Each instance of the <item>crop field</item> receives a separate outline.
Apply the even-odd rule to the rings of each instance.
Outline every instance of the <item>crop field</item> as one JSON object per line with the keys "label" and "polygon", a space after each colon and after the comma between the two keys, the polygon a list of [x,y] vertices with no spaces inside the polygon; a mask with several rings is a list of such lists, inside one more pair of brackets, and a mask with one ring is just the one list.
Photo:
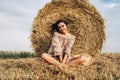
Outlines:
{"label": "crop field", "polygon": [[102,54],[99,56],[94,58],[94,63],[92,65],[88,66],[84,66],[80,65],[76,66],[65,67],[63,71],[62,72],[56,67],[52,65],[48,64],[44,61],[35,55],[35,53],[27,52],[13,52],[1,51],[0,54],[0,80],[120,80],[120,53],[106,53]]}

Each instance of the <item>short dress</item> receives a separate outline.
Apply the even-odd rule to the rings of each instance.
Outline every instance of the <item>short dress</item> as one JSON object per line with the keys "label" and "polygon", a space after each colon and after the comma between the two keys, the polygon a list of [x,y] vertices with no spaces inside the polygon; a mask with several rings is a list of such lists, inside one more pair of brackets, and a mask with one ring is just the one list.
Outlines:
{"label": "short dress", "polygon": [[58,56],[62,55],[62,56],[66,54],[70,57],[70,55],[71,49],[75,41],[75,36],[71,34],[66,35],[56,32],[54,32],[54,34],[52,38],[52,43],[48,52],[48,54],[51,54],[49,55],[56,57],[54,56]]}

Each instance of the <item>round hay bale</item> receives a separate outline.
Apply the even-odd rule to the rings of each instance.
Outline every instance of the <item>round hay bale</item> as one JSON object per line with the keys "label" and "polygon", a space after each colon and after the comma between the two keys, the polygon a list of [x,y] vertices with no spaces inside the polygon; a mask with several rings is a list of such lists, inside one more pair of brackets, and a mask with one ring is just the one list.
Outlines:
{"label": "round hay bale", "polygon": [[105,33],[104,28],[105,28],[104,24],[104,20],[94,6],[90,4],[87,0],[52,0],[50,3],[46,4],[46,6],[39,11],[37,17],[35,17],[33,24],[31,38],[32,45],[36,53],[40,53],[47,52],[50,46],[51,42],[51,34],[50,32],[51,28],[50,26],[57,21],[57,20],[62,19],[66,20],[69,24],[68,25],[68,29],[71,34],[75,35],[76,39],[74,44],[72,48],[72,52],[70,53],[75,54],[85,53],[90,54],[99,54],[101,50],[103,43],[105,39]]}

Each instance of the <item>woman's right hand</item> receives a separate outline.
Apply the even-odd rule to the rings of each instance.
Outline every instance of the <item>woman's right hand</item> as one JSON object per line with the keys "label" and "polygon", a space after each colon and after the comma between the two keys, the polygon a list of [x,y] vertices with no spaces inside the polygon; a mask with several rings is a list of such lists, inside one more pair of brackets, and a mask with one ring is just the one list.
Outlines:
{"label": "woman's right hand", "polygon": [[66,53],[63,59],[62,63],[65,64],[68,57],[68,55]]}
{"label": "woman's right hand", "polygon": [[59,58],[60,63],[62,63],[63,59],[62,61],[62,55],[60,55]]}

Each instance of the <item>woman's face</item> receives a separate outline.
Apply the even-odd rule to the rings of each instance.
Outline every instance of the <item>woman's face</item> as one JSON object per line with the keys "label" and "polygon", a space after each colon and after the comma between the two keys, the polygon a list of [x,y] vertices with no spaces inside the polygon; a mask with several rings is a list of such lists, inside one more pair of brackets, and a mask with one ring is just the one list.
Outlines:
{"label": "woman's face", "polygon": [[60,22],[58,25],[58,28],[61,33],[66,34],[67,32],[67,27],[65,23],[64,22]]}

